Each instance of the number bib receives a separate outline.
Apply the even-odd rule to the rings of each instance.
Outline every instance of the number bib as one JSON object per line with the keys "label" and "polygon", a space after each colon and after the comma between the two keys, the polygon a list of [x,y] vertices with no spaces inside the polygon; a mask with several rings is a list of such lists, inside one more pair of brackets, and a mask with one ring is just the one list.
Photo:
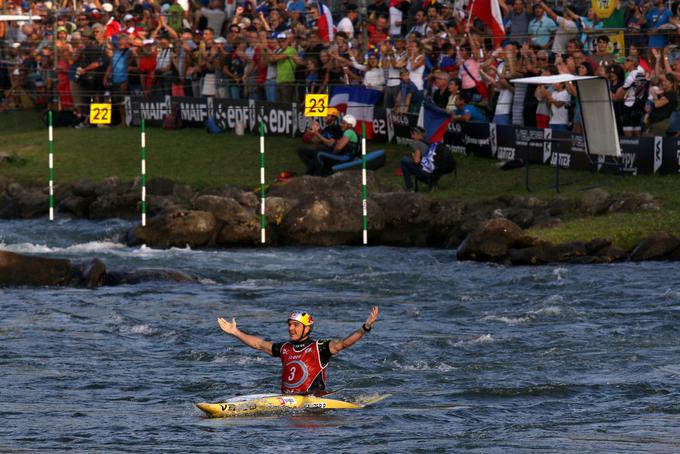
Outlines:
{"label": "number bib", "polygon": [[285,394],[298,394],[308,392],[310,388],[320,374],[323,383],[325,383],[325,373],[326,367],[322,366],[319,352],[318,341],[315,341],[297,352],[289,341],[281,347],[280,354],[282,365],[282,378],[281,391]]}

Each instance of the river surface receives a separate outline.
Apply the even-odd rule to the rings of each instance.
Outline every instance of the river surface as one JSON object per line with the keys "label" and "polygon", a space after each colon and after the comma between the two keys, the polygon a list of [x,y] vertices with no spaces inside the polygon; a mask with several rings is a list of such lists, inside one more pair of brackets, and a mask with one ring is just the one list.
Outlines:
{"label": "river surface", "polygon": [[[500,452],[534,450],[540,452],[680,452],[680,263],[646,263],[587,266],[506,267],[455,261],[455,251],[411,248],[282,248],[211,250],[128,248],[118,241],[129,224],[122,221],[93,222],[66,220],[52,224],[42,220],[0,222],[0,248],[76,260],[100,257],[110,269],[171,266],[202,276],[199,284],[149,283],[91,290],[71,288],[0,288],[0,451],[33,450],[208,452],[459,452]],[[222,400],[236,395],[277,392],[280,361],[250,349],[219,330],[215,318],[236,316],[240,328],[274,341],[286,340],[286,314],[295,307],[309,310],[316,318],[315,334],[321,338],[346,336],[364,322],[372,305],[380,306],[380,321],[366,338],[331,361],[328,374],[329,387],[347,401],[389,392],[391,398],[364,409],[221,419],[204,419],[193,403]]]}

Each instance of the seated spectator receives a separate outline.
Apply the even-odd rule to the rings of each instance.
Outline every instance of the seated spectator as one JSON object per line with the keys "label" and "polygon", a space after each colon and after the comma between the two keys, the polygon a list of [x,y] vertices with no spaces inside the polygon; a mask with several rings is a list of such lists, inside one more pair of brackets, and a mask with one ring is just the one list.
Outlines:
{"label": "seated spectator", "polygon": [[334,141],[332,152],[320,152],[316,154],[315,170],[315,174],[324,176],[330,174],[330,169],[333,165],[349,161],[357,157],[359,153],[359,140],[354,128],[356,127],[357,121],[353,116],[345,114],[340,125],[342,131],[342,135],[340,139]]}
{"label": "seated spectator", "polygon": [[310,175],[320,175],[321,171],[317,169],[317,154],[321,152],[332,152],[336,142],[342,137],[343,132],[338,121],[339,113],[337,109],[328,107],[326,116],[323,121],[323,128],[318,122],[314,121],[303,136],[303,142],[313,144],[315,148],[302,148],[298,149],[298,155],[305,165],[305,174]]}
{"label": "seated spectator", "polygon": [[458,122],[486,122],[487,120],[485,116],[480,109],[473,105],[469,104],[470,100],[468,93],[460,93],[455,100],[455,109],[452,116],[452,120]]}
{"label": "seated spectator", "polygon": [[431,176],[435,169],[433,157],[434,147],[430,147],[424,139],[425,130],[420,127],[413,127],[411,130],[411,145],[412,153],[401,158],[400,165],[406,191],[410,192],[414,191],[414,178],[424,182],[429,182]]}

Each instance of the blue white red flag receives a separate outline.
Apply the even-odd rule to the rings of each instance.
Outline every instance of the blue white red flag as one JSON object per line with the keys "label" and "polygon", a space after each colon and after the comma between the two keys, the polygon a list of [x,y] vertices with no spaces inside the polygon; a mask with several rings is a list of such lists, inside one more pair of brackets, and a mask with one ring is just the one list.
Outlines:
{"label": "blue white red flag", "polygon": [[425,128],[425,139],[429,144],[440,142],[442,141],[451,119],[450,114],[436,105],[430,98],[425,98],[421,106],[418,121],[418,126]]}
{"label": "blue white red flag", "polygon": [[362,124],[365,124],[366,130],[366,139],[372,138],[373,130],[374,108],[381,101],[382,92],[356,85],[333,87],[329,104],[329,106],[337,108],[340,112],[353,115],[357,120],[356,130],[361,136]]}
{"label": "blue white red flag", "polygon": [[318,7],[319,13],[319,17],[317,21],[317,32],[320,38],[324,44],[328,44],[333,40],[334,36],[334,27],[332,15],[330,9],[319,0],[317,0]]}

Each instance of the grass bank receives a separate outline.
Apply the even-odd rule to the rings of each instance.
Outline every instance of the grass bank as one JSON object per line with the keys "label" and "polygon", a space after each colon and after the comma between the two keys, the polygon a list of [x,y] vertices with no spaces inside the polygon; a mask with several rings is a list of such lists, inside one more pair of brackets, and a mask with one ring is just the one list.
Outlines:
{"label": "grass bank", "polygon": [[[228,184],[256,188],[259,184],[259,140],[255,135],[236,136],[232,134],[210,135],[201,129],[163,130],[159,128],[147,128],[147,170],[149,178],[164,177],[203,188]],[[553,241],[589,240],[594,237],[610,237],[617,244],[627,248],[654,231],[680,232],[680,194],[677,176],[629,176],[623,177],[563,169],[561,173],[561,195],[566,198],[577,197],[585,188],[600,187],[614,194],[625,192],[649,192],[663,201],[665,209],[660,212],[625,214],[567,219],[564,225],[550,230],[531,230],[532,234]],[[110,176],[132,179],[140,172],[140,134],[138,128],[90,128],[86,129],[54,128],[55,180],[57,184],[71,182],[85,178],[100,180]],[[33,112],[0,113],[0,151],[16,157],[11,164],[0,164],[0,174],[10,176],[24,183],[47,184],[47,161],[48,152],[47,129],[42,123],[38,114]],[[457,177],[447,176],[442,179],[439,190],[429,195],[436,198],[457,197],[480,200],[505,194],[526,195],[523,169],[500,171],[493,160],[469,156],[458,157],[459,169]],[[271,136],[266,138],[266,175],[273,182],[278,173],[285,170],[302,174],[303,167],[296,154],[296,149],[302,145],[300,139]],[[405,146],[368,143],[368,151],[384,148],[387,154],[387,165],[376,172],[385,187],[403,187],[402,178],[394,174],[400,159],[408,151]],[[531,195],[547,199],[554,197],[555,169],[533,164],[531,168]]]}

